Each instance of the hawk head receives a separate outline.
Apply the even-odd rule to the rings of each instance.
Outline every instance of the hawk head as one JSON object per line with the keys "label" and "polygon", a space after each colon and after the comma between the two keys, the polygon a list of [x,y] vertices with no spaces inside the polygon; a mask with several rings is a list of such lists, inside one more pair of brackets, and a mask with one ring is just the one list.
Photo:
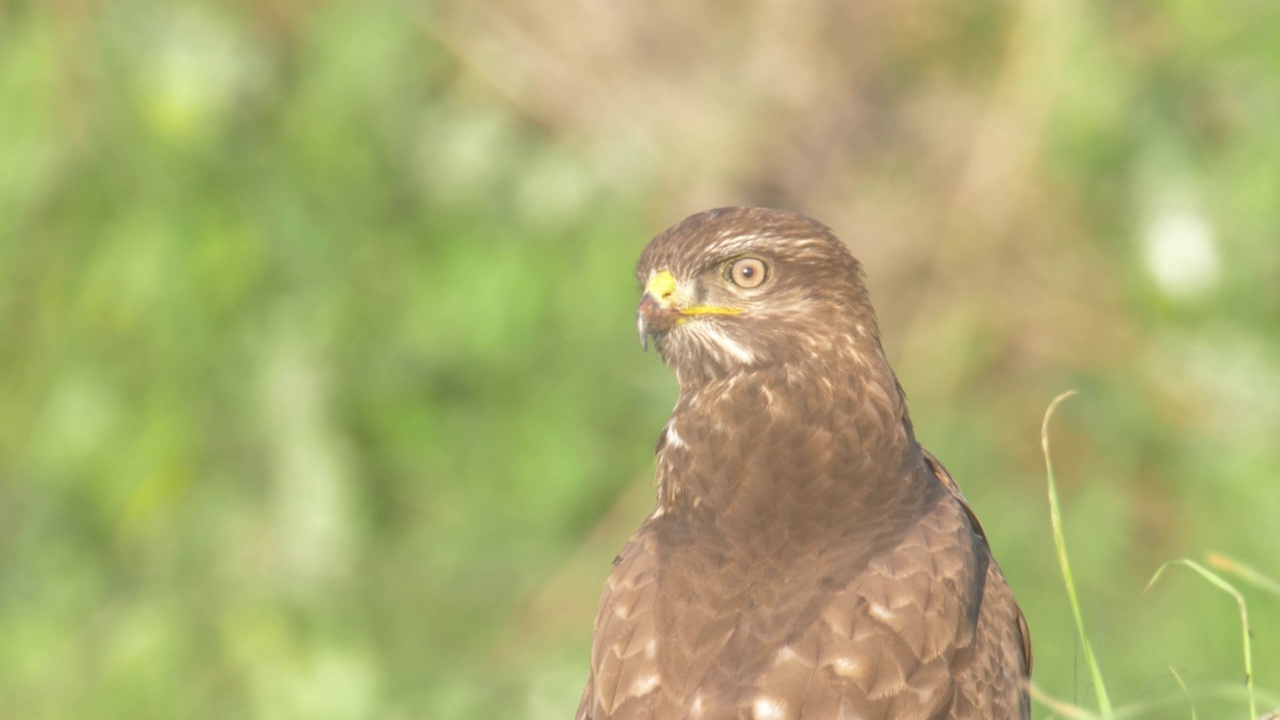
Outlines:
{"label": "hawk head", "polygon": [[802,215],[764,208],[722,208],[696,214],[656,236],[643,251],[636,272],[644,289],[638,312],[638,329],[645,348],[651,336],[665,363],[673,369],[682,386],[706,382],[751,367],[794,363],[821,357],[828,362],[851,361],[860,365],[883,362],[875,319],[862,278],[861,265],[829,228]]}

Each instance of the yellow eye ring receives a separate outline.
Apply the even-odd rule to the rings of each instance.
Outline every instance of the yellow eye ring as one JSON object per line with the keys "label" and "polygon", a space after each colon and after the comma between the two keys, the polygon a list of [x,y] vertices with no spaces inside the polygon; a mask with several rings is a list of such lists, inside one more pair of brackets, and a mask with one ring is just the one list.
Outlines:
{"label": "yellow eye ring", "polygon": [[757,288],[766,280],[768,273],[767,265],[760,259],[753,257],[742,257],[726,265],[724,274],[725,278],[740,288],[749,289]]}

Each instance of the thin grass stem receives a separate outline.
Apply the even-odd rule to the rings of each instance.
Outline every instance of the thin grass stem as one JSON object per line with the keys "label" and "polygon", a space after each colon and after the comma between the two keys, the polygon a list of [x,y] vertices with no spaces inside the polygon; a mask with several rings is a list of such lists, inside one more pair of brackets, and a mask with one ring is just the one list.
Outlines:
{"label": "thin grass stem", "polygon": [[1183,558],[1164,563],[1157,569],[1147,586],[1148,591],[1161,576],[1166,568],[1172,565],[1183,565],[1195,571],[1214,585],[1234,598],[1239,608],[1241,619],[1246,686],[1251,720],[1258,717],[1253,681],[1253,671],[1251,653],[1251,634],[1246,604],[1242,594],[1233,586],[1216,573],[1193,560]]}
{"label": "thin grass stem", "polygon": [[1280,597],[1280,582],[1230,557],[1220,553],[1210,552],[1206,557],[1208,564],[1217,569],[1230,573],[1263,590]]}
{"label": "thin grass stem", "polygon": [[1170,664],[1169,669],[1171,673],[1186,697],[1191,710],[1191,720],[1197,720],[1197,715],[1194,700],[1185,682],[1174,666]]}
{"label": "thin grass stem", "polygon": [[1098,720],[1098,716],[1070,703],[1052,697],[1048,695],[1036,685],[1032,683],[1030,687],[1030,693],[1032,698],[1055,713],[1074,720]]}
{"label": "thin grass stem", "polygon": [[1046,467],[1051,522],[1056,551],[1076,626],[1077,632],[1091,677],[1101,717],[1105,720],[1113,720],[1114,714],[1097,659],[1087,636],[1067,553],[1062,520],[1051,457],[1048,430],[1051,417],[1058,404],[1075,393],[1075,389],[1057,396],[1048,407],[1043,420],[1041,438]]}

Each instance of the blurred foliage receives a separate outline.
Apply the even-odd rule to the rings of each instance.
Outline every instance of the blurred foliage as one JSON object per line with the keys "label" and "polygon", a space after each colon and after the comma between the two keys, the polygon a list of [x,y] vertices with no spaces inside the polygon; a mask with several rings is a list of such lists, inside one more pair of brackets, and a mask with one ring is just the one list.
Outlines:
{"label": "blurred foliage", "polygon": [[[651,444],[674,398],[674,381],[634,344],[632,263],[648,237],[690,211],[750,202],[802,210],[834,226],[866,263],[890,355],[911,397],[918,434],[962,482],[1027,613],[1035,639],[1037,683],[1054,698],[1086,702],[1087,693],[1049,533],[1037,434],[1043,406],[1067,386],[1083,391],[1056,422],[1055,446],[1073,563],[1113,698],[1119,703],[1182,698],[1169,665],[1188,681],[1202,717],[1242,714],[1216,687],[1242,688],[1235,607],[1211,588],[1179,577],[1141,594],[1161,561],[1217,549],[1280,576],[1280,201],[1280,5],[1258,2],[1087,3],[1071,0],[826,4],[410,2],[8,2],[0,4],[0,705],[10,717],[568,718],[577,704],[596,599],[613,554],[650,507]],[[1250,592],[1258,686],[1280,689],[1280,599]]]}

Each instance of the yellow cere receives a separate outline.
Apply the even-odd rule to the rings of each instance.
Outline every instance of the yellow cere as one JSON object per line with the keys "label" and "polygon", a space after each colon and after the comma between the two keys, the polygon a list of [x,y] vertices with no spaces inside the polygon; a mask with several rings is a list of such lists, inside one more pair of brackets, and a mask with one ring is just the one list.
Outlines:
{"label": "yellow cere", "polygon": [[[672,273],[667,270],[662,270],[652,274],[643,291],[655,297],[665,308],[671,306],[678,291],[678,284]],[[703,315],[736,315],[743,311],[739,308],[705,305],[682,307],[677,305],[676,309],[683,317]]]}
{"label": "yellow cere", "polygon": [[666,304],[675,293],[677,289],[677,283],[671,271],[663,270],[652,274],[643,291]]}

